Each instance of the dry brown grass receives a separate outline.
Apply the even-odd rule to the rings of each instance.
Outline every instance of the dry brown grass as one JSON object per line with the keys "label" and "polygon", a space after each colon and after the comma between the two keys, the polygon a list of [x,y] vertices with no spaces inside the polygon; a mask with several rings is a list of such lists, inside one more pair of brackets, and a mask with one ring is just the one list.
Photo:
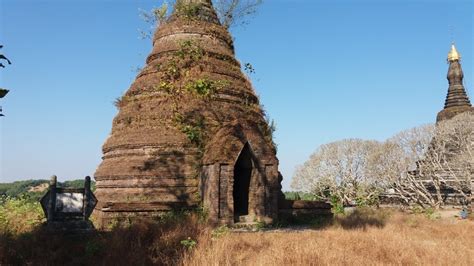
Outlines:
{"label": "dry brown grass", "polygon": [[89,234],[77,234],[53,233],[42,227],[36,227],[33,231],[16,234],[0,231],[0,265],[138,265],[177,265],[183,256],[189,249],[180,242],[189,238],[195,239],[203,232],[208,232],[206,225],[201,222],[198,215],[191,214],[189,215],[180,215],[175,218],[169,218],[160,222],[152,221],[138,221],[128,226],[116,228],[109,232],[102,232],[96,231]]}
{"label": "dry brown grass", "polygon": [[474,259],[474,222],[467,220],[444,219],[440,220],[432,220],[422,215],[411,215],[399,213],[385,214],[359,214],[348,217],[338,218],[336,222],[320,230],[284,231],[274,231],[254,233],[230,233],[217,239],[211,239],[206,236],[200,239],[200,243],[193,253],[187,253],[183,261],[183,265],[368,265],[473,265]]}
{"label": "dry brown grass", "polygon": [[[0,232],[0,265],[199,265],[367,265],[415,264],[422,265],[473,265],[474,255],[474,221],[449,219],[431,220],[422,215],[411,215],[400,213],[388,213],[382,210],[371,211],[359,210],[350,215],[337,217],[332,220],[313,220],[313,225],[319,229],[308,230],[284,229],[253,233],[221,233],[227,231],[213,231],[201,220],[199,214],[179,215],[160,222],[140,221],[123,228],[117,228],[109,232],[95,232],[88,235],[79,236],[59,234],[52,234],[39,227],[32,231],[22,233]],[[189,238],[197,241],[197,246],[190,250],[188,245],[182,243]]]}

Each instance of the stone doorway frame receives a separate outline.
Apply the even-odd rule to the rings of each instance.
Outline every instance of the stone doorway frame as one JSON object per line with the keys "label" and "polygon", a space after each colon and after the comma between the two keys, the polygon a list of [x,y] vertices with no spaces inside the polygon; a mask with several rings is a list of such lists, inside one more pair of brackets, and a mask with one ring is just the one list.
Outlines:
{"label": "stone doorway frame", "polygon": [[[244,145],[242,149],[235,160],[233,174],[231,184],[232,182],[232,195],[233,207],[232,211],[234,219],[234,222],[251,222],[256,219],[256,210],[258,203],[254,192],[257,188],[259,175],[258,170],[258,162],[255,155],[252,150],[250,145],[247,141]],[[245,199],[247,207],[246,213],[241,213],[241,215],[238,214],[236,208],[237,208],[236,195],[235,193],[238,188],[236,187],[237,183],[236,178],[239,176],[237,172],[239,165],[239,159],[248,159],[250,164],[250,173],[246,173],[248,180],[248,184],[243,184],[246,186],[240,188],[245,190],[243,192],[247,194]],[[248,156],[248,158],[245,158],[242,156]]]}
{"label": "stone doorway frame", "polygon": [[252,163],[252,168],[249,185],[248,206],[248,213],[245,218],[245,222],[254,222],[265,216],[265,208],[266,186],[264,176],[265,172],[260,166],[259,162],[252,148],[251,143],[246,142],[242,147],[237,155],[231,164],[217,162],[211,165],[204,166],[201,175],[201,194],[203,197],[203,204],[209,214],[209,218],[212,223],[221,224],[226,224],[231,225],[235,223],[234,210],[234,195],[233,197],[235,176],[234,169],[238,160],[246,148],[250,154]]}

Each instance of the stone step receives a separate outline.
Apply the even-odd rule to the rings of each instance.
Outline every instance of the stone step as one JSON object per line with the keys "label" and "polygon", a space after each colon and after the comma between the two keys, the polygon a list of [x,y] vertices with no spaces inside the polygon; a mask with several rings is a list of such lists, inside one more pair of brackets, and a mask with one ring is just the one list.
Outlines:
{"label": "stone step", "polygon": [[255,232],[260,230],[261,228],[261,223],[255,222],[237,222],[232,226],[231,231],[236,232]]}

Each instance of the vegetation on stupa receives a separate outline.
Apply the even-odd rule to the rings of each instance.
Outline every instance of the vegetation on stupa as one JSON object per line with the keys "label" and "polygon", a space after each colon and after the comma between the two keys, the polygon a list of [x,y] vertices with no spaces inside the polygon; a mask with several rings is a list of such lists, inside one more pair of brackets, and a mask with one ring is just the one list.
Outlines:
{"label": "vegetation on stupa", "polygon": [[[97,181],[98,212],[104,223],[122,216],[130,217],[150,213],[158,213],[177,208],[196,208],[207,203],[204,186],[216,187],[206,176],[211,166],[222,167],[235,163],[245,145],[251,143],[253,155],[264,163],[261,167],[255,167],[259,179],[252,193],[267,186],[272,191],[265,194],[267,198],[281,190],[278,175],[278,163],[273,135],[275,124],[270,121],[264,112],[250,80],[243,72],[242,66],[236,58],[232,36],[219,18],[210,0],[184,0],[175,2],[173,12],[169,14],[166,6],[155,10],[153,17],[159,24],[153,36],[153,48],[146,60],[146,64],[125,94],[115,102],[119,112],[113,121],[111,133],[103,145],[103,159],[94,176]],[[259,198],[260,215],[272,212],[276,214],[277,202],[271,201],[275,208],[264,207],[265,202]],[[222,177],[219,182],[233,183]],[[244,68],[250,69],[247,63]],[[230,172],[220,171],[225,174]]]}
{"label": "vegetation on stupa", "polygon": [[[258,8],[263,2],[263,0],[213,0],[213,5],[222,26],[227,29],[241,25],[240,26],[249,24],[249,19],[257,13]],[[188,3],[184,4],[182,0],[173,0],[171,1],[166,1],[162,2],[161,6],[153,8],[149,11],[144,10],[140,10],[140,15],[144,21],[150,25],[151,30],[142,30],[140,31],[142,38],[151,38],[156,27],[165,22],[171,16],[171,10],[170,6],[174,6],[175,13],[191,19],[200,13],[200,5],[196,3]]]}
{"label": "vegetation on stupa", "polygon": [[[153,96],[155,92],[165,93],[167,100],[172,102],[170,109],[174,126],[187,136],[190,142],[200,149],[201,153],[209,136],[208,132],[210,126],[220,124],[219,118],[208,122],[198,111],[186,111],[183,105],[188,105],[189,98],[194,98],[199,106],[203,108],[222,90],[232,85],[230,79],[217,79],[207,76],[204,71],[211,58],[227,61],[236,61],[227,55],[206,52],[202,47],[201,43],[192,39],[177,41],[178,50],[167,56],[167,60],[154,66],[160,79],[159,83],[145,89],[146,93],[140,92],[141,96]],[[145,21],[158,26],[178,17],[184,18],[185,23],[198,23],[202,5],[197,3],[183,3],[183,1],[176,1],[173,15],[169,14],[168,3],[164,3],[161,7],[155,8],[149,13],[143,13]],[[276,149],[276,144],[273,140],[273,134],[276,129],[276,123],[263,111],[265,120],[257,125],[266,139]],[[221,22],[227,28],[231,26],[233,22],[227,21],[224,12],[228,16],[241,5],[240,1],[232,1],[232,3],[217,3],[221,8],[219,13]],[[246,113],[254,111],[260,113],[260,103],[254,99],[246,98],[243,104]],[[240,7],[240,16],[251,15],[262,1],[256,1],[252,3],[246,3],[250,6]],[[128,94],[116,99],[115,104],[119,108],[130,102],[140,100],[133,95]],[[217,25],[206,25],[208,33],[222,36]],[[246,63],[244,67],[251,73],[255,71],[250,63]],[[225,41],[232,45],[233,40],[229,38]],[[240,71],[240,67],[234,66],[236,72]],[[128,119],[128,123],[133,122]]]}
{"label": "vegetation on stupa", "polygon": [[[139,96],[144,97],[148,96],[152,97],[157,92],[165,95],[165,99],[171,102],[170,110],[174,126],[187,136],[190,142],[192,143],[202,151],[209,136],[207,132],[211,126],[220,125],[221,119],[217,118],[203,117],[202,110],[209,106],[209,102],[220,92],[231,85],[231,81],[227,79],[214,79],[206,75],[205,69],[211,58],[222,57],[219,59],[228,60],[234,60],[223,55],[210,54],[203,49],[199,42],[190,39],[177,42],[179,49],[175,51],[163,62],[154,66],[160,79],[159,84],[154,84],[149,88],[144,88],[146,93],[141,92]],[[276,128],[274,121],[269,119],[265,113],[264,115],[267,119],[259,123],[259,128],[265,137],[276,149],[276,145],[273,141],[273,134]],[[260,106],[258,101],[253,100],[246,98],[242,105],[243,113],[260,112]],[[178,5],[179,14],[183,14],[186,19],[192,22],[199,11],[197,8],[200,5],[185,8]],[[140,98],[127,94],[116,100],[115,105],[119,108],[140,99]],[[200,111],[195,110],[189,111],[184,107],[194,101]],[[236,67],[236,71],[241,71]]]}

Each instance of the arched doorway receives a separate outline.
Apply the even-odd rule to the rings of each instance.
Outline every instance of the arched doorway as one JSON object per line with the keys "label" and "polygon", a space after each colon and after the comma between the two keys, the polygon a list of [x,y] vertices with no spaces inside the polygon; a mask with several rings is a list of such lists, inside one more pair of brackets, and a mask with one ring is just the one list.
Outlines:
{"label": "arched doorway", "polygon": [[249,190],[253,167],[252,158],[252,154],[248,142],[244,147],[240,154],[234,167],[234,178],[233,191],[234,213],[234,221],[238,223],[241,216],[245,216],[249,214]]}

